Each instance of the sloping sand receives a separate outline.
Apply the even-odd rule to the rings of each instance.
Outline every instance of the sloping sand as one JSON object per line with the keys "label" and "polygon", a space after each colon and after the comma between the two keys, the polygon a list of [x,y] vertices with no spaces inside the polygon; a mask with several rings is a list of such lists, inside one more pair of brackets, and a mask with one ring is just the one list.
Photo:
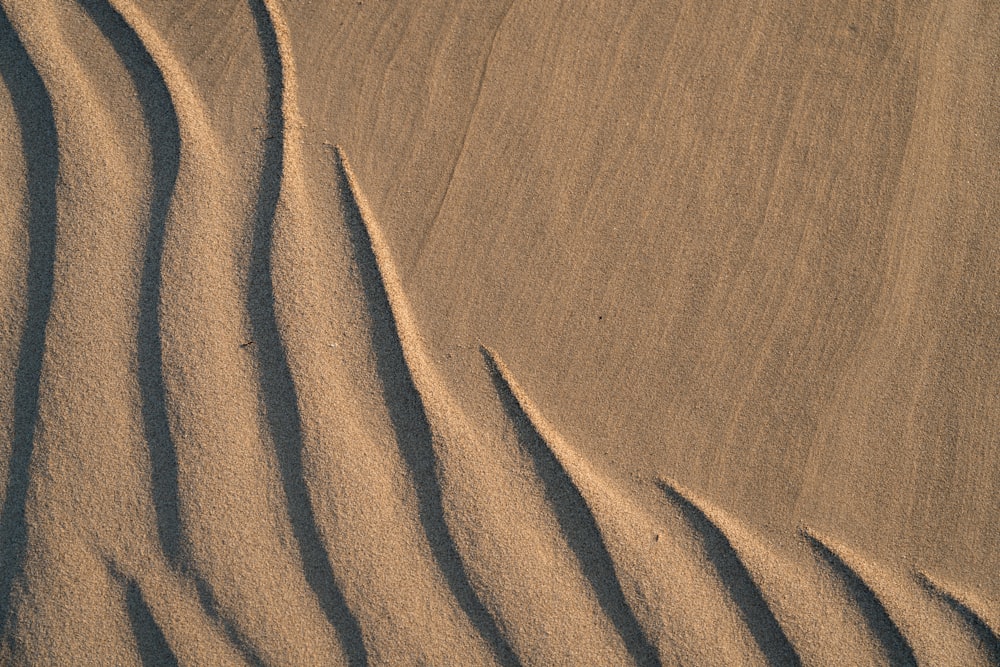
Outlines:
{"label": "sloping sand", "polygon": [[293,2],[282,0],[0,0],[0,665],[1000,665],[1000,3],[970,0],[911,2]]}

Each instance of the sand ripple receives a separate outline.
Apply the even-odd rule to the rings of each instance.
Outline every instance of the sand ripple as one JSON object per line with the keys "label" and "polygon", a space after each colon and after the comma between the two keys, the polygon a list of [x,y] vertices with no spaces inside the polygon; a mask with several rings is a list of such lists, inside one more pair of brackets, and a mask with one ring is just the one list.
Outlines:
{"label": "sand ripple", "polygon": [[[132,0],[56,0],[44,3],[4,2],[0,14],[0,113],[20,137],[0,181],[8,213],[3,226],[2,417],[0,547],[0,608],[3,662],[22,664],[538,664],[894,664],[1000,664],[1000,643],[982,602],[922,572],[896,572],[805,526],[792,546],[775,544],[670,479],[659,481],[656,498],[634,496],[588,463],[543,418],[495,351],[481,347],[476,372],[492,403],[473,413],[462,407],[425,346],[372,209],[341,148],[325,146],[323,174],[310,167],[298,113],[294,62],[278,0],[248,1],[263,61],[266,98],[255,173],[248,175],[209,118],[185,67]],[[71,35],[62,19],[83,12],[93,31]],[[112,82],[83,66],[104,57]],[[99,38],[107,42],[86,62],[79,55]]]}

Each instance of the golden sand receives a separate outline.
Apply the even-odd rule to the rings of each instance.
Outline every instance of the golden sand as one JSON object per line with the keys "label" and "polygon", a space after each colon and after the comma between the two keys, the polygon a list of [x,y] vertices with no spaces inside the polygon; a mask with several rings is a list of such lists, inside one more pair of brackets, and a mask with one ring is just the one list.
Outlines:
{"label": "golden sand", "polygon": [[992,665],[1000,659],[1000,3],[971,0],[912,2],[292,2],[288,0],[1,0],[0,26],[0,665]]}

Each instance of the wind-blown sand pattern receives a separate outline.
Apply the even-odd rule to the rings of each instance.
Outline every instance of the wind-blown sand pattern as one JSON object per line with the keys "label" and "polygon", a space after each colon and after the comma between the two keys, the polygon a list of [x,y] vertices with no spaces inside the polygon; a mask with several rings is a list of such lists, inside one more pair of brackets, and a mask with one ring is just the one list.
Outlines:
{"label": "wind-blown sand pattern", "polygon": [[[23,665],[911,665],[1000,665],[1000,466],[1000,267],[997,162],[1000,15],[989,2],[926,3],[865,9],[804,3],[643,3],[630,9],[537,3],[330,3],[329,9],[276,1],[146,3],[135,0],[2,0],[0,17],[0,663]],[[646,373],[632,361],[656,352]],[[617,382],[625,399],[601,395]]]}

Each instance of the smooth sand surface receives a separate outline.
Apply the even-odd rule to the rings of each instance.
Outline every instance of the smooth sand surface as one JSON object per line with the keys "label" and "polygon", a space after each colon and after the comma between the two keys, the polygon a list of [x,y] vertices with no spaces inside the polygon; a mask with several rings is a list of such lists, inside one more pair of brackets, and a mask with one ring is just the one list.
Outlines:
{"label": "smooth sand surface", "polygon": [[648,2],[172,0],[1,0],[0,26],[0,665],[1000,665],[1000,4],[987,0],[892,2]]}

